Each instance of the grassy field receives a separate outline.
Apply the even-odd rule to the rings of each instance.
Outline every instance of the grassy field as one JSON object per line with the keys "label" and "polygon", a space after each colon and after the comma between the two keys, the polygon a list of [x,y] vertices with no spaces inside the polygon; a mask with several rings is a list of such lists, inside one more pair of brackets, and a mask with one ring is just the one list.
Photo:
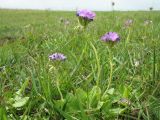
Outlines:
{"label": "grassy field", "polygon": [[[140,12],[96,12],[96,19],[88,25],[87,29],[81,30],[74,29],[78,24],[75,12],[62,12],[42,11],[20,10],[0,10],[0,120],[82,120],[160,120],[160,45],[160,11]],[[110,31],[119,33],[121,40],[115,46],[110,47],[105,43],[100,40],[101,36]],[[62,53],[68,58],[64,61],[53,61],[49,60],[48,56],[57,52]],[[123,23],[129,19],[133,19],[133,24],[127,27]],[[148,24],[143,23],[148,20]]]}

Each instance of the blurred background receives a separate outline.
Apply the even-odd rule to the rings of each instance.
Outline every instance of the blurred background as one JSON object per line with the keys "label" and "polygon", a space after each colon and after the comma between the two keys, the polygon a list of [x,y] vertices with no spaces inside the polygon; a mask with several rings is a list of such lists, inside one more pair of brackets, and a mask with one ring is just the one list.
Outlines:
{"label": "blurred background", "polygon": [[[114,10],[127,11],[135,11],[144,10],[142,11],[151,10],[160,10],[160,0],[113,0],[115,1],[111,0],[0,0],[0,8],[3,9],[33,9],[52,10],[56,10],[73,11],[77,9],[85,8],[98,11],[110,11],[114,9]],[[113,4],[114,2],[114,6]]]}

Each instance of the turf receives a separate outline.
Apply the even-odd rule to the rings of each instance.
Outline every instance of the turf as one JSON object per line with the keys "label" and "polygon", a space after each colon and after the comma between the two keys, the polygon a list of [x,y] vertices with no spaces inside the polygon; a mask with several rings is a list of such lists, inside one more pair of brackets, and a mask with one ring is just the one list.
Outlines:
{"label": "turf", "polygon": [[[60,120],[64,119],[71,120],[112,120],[116,119],[135,120],[139,119],[150,120],[160,120],[160,92],[160,33],[160,15],[159,11],[137,12],[96,12],[96,19],[88,25],[86,29],[82,30],[75,29],[78,23],[75,12],[42,11],[24,10],[0,10],[0,119],[5,120],[34,120]],[[121,40],[112,47],[100,40],[101,36],[110,31],[117,32],[120,36]],[[62,53],[68,58],[64,61],[52,61],[47,57],[51,54],[57,52]],[[133,24],[128,27],[124,26],[124,22],[129,19],[133,19]],[[147,25],[143,25],[145,20],[153,21]]]}

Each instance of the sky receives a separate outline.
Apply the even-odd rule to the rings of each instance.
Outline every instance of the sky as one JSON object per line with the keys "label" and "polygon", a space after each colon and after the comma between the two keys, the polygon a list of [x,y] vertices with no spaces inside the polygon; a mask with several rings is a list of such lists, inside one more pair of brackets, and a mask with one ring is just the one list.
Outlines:
{"label": "sky", "polygon": [[150,7],[152,7],[156,10],[160,10],[160,0],[0,0],[0,8],[20,9],[42,9],[59,10],[68,10],[85,9],[83,8],[87,9],[99,11],[105,11],[112,10],[111,2],[114,1],[115,3],[114,9],[117,10],[149,10]]}

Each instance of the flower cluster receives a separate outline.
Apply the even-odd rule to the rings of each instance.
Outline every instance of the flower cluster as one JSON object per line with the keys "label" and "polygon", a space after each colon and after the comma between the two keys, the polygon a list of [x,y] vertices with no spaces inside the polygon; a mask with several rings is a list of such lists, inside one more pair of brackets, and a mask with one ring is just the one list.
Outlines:
{"label": "flower cluster", "polygon": [[103,36],[101,38],[102,41],[106,42],[110,41],[115,42],[120,40],[120,39],[119,35],[115,32],[109,32],[107,33]]}
{"label": "flower cluster", "polygon": [[82,10],[78,10],[76,14],[77,16],[90,21],[94,20],[94,19],[96,15],[95,13],[89,10],[84,9]]}
{"label": "flower cluster", "polygon": [[49,55],[49,59],[52,60],[60,60],[58,61],[65,60],[67,58],[64,54],[60,53],[55,53],[51,55]]}
{"label": "flower cluster", "polygon": [[[89,22],[93,21],[96,15],[95,13],[89,10],[84,9],[82,10],[78,10],[76,14],[77,15],[79,19],[79,23],[83,26],[86,27]],[[109,32],[107,33],[101,37],[101,40],[107,43],[111,43],[111,45],[112,45],[117,42],[120,41],[120,36],[115,32]],[[55,53],[51,55],[49,55],[49,59],[55,61],[53,60],[57,60],[62,61],[67,59],[67,58],[64,54],[60,53]],[[126,25],[132,24],[133,21],[132,20],[128,20],[126,23]],[[61,22],[65,22],[64,21],[61,17]]]}
{"label": "flower cluster", "polygon": [[110,44],[111,46],[115,45],[113,44],[119,41],[120,41],[120,36],[115,32],[109,32],[107,33],[101,37],[101,40],[105,42]]}

